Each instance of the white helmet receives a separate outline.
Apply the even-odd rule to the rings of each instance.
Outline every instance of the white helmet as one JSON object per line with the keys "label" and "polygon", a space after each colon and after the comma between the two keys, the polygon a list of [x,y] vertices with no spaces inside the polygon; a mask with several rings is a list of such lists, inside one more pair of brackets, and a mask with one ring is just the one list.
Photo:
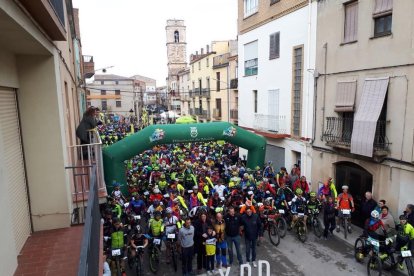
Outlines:
{"label": "white helmet", "polygon": [[171,207],[167,207],[169,208],[166,208],[166,212],[167,214],[171,214],[173,211]]}
{"label": "white helmet", "polygon": [[160,193],[160,190],[157,188],[156,188],[152,191],[156,194]]}
{"label": "white helmet", "polygon": [[377,210],[373,210],[371,213],[371,217],[375,218],[376,219],[380,218],[379,217],[379,212]]}

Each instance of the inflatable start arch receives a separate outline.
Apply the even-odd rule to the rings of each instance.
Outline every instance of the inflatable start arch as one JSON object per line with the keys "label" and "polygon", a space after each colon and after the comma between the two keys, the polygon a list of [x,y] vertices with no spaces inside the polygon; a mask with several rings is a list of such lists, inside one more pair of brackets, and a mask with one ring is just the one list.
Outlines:
{"label": "inflatable start arch", "polygon": [[126,184],[125,169],[124,161],[129,159],[146,150],[151,148],[156,145],[167,144],[197,142],[207,142],[211,141],[222,140],[241,147],[248,150],[247,167],[252,169],[257,166],[262,166],[264,163],[266,144],[266,139],[262,136],[258,135],[226,122],[212,122],[214,123],[150,125],[137,133],[127,137],[120,141],[108,147],[103,149],[103,160],[105,181],[107,185],[111,185],[114,181],[121,183],[122,186]]}

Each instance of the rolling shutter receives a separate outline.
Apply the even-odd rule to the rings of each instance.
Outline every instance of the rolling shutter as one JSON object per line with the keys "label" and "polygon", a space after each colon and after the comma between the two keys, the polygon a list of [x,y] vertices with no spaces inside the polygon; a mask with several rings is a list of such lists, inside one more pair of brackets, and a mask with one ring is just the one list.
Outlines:
{"label": "rolling shutter", "polygon": [[14,90],[0,87],[0,146],[3,150],[4,155],[0,157],[5,166],[4,171],[5,183],[8,194],[10,202],[14,206],[9,206],[9,210],[0,210],[0,212],[10,212],[13,220],[12,225],[15,242],[16,252],[20,252],[31,231],[29,212],[23,156],[21,142],[19,122],[17,108],[16,94]]}

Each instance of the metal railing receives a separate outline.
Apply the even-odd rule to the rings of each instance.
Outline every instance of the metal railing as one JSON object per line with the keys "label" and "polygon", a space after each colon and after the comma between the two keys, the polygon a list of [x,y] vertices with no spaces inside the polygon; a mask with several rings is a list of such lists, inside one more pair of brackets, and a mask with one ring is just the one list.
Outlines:
{"label": "metal railing", "polygon": [[[353,127],[353,118],[328,117],[326,118],[327,122],[323,136],[328,145],[334,146],[351,147],[351,142]],[[386,121],[378,120],[376,126],[376,131],[373,143],[374,145],[374,151],[388,151],[390,143],[386,135]]]}
{"label": "metal railing", "polygon": [[96,174],[97,166],[94,165],[90,168],[92,172],[89,179],[90,189],[87,204],[85,226],[84,224],[83,235],[81,246],[80,258],[78,270],[78,276],[101,275],[100,272],[102,269],[99,265],[99,259],[102,252],[100,252],[100,243],[102,242],[102,238],[100,234],[101,221],[101,217],[99,205],[98,188]]}
{"label": "metal railing", "polygon": [[230,112],[230,118],[233,119],[238,119],[238,110],[236,109],[231,109]]}
{"label": "metal railing", "polygon": [[105,196],[106,194],[106,188],[103,175],[102,146],[102,142],[98,133],[97,130],[90,130],[88,133],[90,143],[88,144],[69,146],[69,152],[71,163],[71,165],[65,167],[66,169],[71,171],[73,181],[72,190],[72,200],[74,204],[74,207],[72,215],[72,224],[75,225],[84,223],[86,215],[85,213],[86,209],[86,203],[89,199],[92,185],[90,181],[91,177],[94,176],[98,192]]}
{"label": "metal railing", "polygon": [[210,98],[210,89],[208,88],[203,88],[201,91],[200,96],[203,97]]}
{"label": "metal railing", "polygon": [[281,116],[262,114],[255,114],[253,128],[259,130],[278,133],[279,134],[285,134],[287,133],[286,122],[286,116]]}

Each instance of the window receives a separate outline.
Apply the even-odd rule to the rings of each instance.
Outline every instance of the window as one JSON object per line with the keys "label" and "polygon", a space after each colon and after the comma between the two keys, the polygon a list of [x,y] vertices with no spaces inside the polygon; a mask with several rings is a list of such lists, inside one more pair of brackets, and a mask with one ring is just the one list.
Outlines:
{"label": "window", "polygon": [[254,102],[253,100],[254,104],[254,113],[257,113],[258,109],[258,104],[257,100],[258,100],[257,94],[257,90],[253,90],[253,96],[254,100],[253,98]]}
{"label": "window", "polygon": [[391,0],[376,0],[375,3],[375,7],[373,15],[374,21],[374,37],[382,36],[391,34],[392,22],[393,1]]}
{"label": "window", "polygon": [[270,5],[272,5],[278,2],[280,2],[280,0],[270,0]]}
{"label": "window", "polygon": [[122,107],[122,102],[120,101],[116,101],[116,107],[118,108]]}
{"label": "window", "polygon": [[216,101],[216,108],[218,111],[217,117],[222,117],[221,101],[221,98],[217,98]]}
{"label": "window", "polygon": [[198,69],[201,70],[201,62],[198,62]]}
{"label": "window", "polygon": [[104,83],[104,81],[101,81],[101,85],[105,84]]}
{"label": "window", "polygon": [[194,64],[192,64],[192,73],[194,73]]}
{"label": "window", "polygon": [[274,59],[279,58],[280,50],[280,32],[278,32],[270,35],[269,52],[269,59]]}
{"label": "window", "polygon": [[258,73],[258,41],[255,41],[244,45],[244,66],[245,76],[257,75]]}
{"label": "window", "polygon": [[106,95],[106,90],[101,90],[101,95]]}
{"label": "window", "polygon": [[245,18],[257,12],[258,10],[258,0],[244,0],[244,16]]}
{"label": "window", "polygon": [[174,41],[175,43],[179,43],[179,32],[176,30],[174,33]]}
{"label": "window", "polygon": [[300,136],[301,134],[300,127],[301,129],[301,106],[302,102],[301,102],[303,70],[303,46],[293,48],[293,76],[292,111],[292,134],[295,136]]}
{"label": "window", "polygon": [[118,85],[119,83],[119,81],[115,81],[115,84]]}
{"label": "window", "polygon": [[115,90],[115,95],[120,95],[120,90]]}
{"label": "window", "polygon": [[207,90],[210,91],[210,79],[208,76],[206,79]]}
{"label": "window", "polygon": [[105,111],[107,110],[107,101],[106,100],[102,100],[101,103],[102,110]]}
{"label": "window", "polygon": [[216,72],[216,91],[219,92],[220,90],[220,72]]}
{"label": "window", "polygon": [[206,61],[206,67],[209,67],[209,58],[207,56]]}
{"label": "window", "polygon": [[344,37],[343,42],[345,43],[357,41],[358,23],[358,2],[356,1],[344,5],[345,12],[344,33]]}

